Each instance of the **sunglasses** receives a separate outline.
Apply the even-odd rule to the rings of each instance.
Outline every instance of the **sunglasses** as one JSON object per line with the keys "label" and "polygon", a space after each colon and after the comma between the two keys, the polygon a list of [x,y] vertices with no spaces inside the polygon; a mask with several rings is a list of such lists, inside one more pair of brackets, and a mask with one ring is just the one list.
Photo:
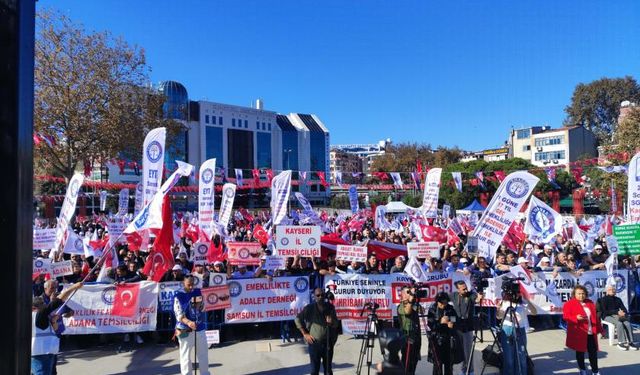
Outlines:
{"label": "sunglasses", "polygon": [[315,297],[321,297],[324,295],[320,294],[315,294]]}

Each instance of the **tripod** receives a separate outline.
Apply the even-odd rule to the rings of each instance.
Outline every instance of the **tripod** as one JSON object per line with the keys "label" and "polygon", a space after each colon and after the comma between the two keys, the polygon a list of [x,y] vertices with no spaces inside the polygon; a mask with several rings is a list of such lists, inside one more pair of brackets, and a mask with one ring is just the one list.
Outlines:
{"label": "tripod", "polygon": [[[518,354],[518,349],[520,344],[518,341],[518,332],[520,328],[516,315],[514,304],[512,301],[509,301],[509,305],[506,310],[504,317],[500,325],[498,330],[498,334],[504,334],[503,327],[505,322],[508,318],[512,325],[512,335],[514,343],[516,350],[515,357],[516,367],[517,371],[520,371],[520,358]],[[504,367],[504,350],[501,345],[498,339],[494,336],[494,343],[492,343],[491,348],[493,351],[493,347],[497,344],[499,349],[503,356],[502,362]],[[483,375],[486,368],[487,363],[485,361],[480,375]],[[526,373],[524,374],[518,374],[521,375],[527,375]]]}
{"label": "tripod", "polygon": [[[361,317],[367,307],[369,310],[365,326],[365,333],[363,337],[356,371],[356,375],[360,375],[361,373],[365,357],[366,357],[367,369],[367,374],[370,374],[373,353],[373,349],[375,345],[375,338],[379,329],[379,323],[376,311],[376,305],[365,304],[362,310]],[[380,349],[383,356],[384,356],[383,348]],[[373,324],[373,333],[371,328]]]}
{"label": "tripod", "polygon": [[[465,375],[469,375],[471,366],[473,362],[475,347],[477,342],[484,343],[483,334],[484,326],[483,321],[484,323],[483,315],[486,316],[486,314],[479,310],[476,317],[476,322],[479,322],[479,324],[474,324],[474,333],[472,345],[470,352],[469,359],[467,362]],[[497,341],[497,336],[496,338],[494,331],[490,329],[489,331],[493,337],[494,343]],[[483,370],[484,373],[484,367]]]}

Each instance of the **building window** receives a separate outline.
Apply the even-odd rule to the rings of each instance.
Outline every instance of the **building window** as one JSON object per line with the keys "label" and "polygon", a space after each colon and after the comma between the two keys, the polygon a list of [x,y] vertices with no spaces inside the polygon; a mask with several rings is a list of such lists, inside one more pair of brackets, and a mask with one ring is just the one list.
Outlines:
{"label": "building window", "polygon": [[271,123],[268,123],[268,131],[271,131]]}
{"label": "building window", "polygon": [[516,135],[517,139],[527,139],[530,137],[531,133],[531,129],[519,129],[521,130],[517,130]]}
{"label": "building window", "polygon": [[220,115],[220,117],[218,117],[219,123],[219,125],[223,125],[223,119]]}
{"label": "building window", "polygon": [[549,161],[560,160],[565,158],[565,150],[559,150],[561,151],[540,152],[535,154],[535,160],[538,161]]}
{"label": "building window", "polygon": [[205,123],[208,124],[209,124],[209,115],[205,115]]}
{"label": "building window", "polygon": [[535,146],[538,147],[553,145],[558,145],[564,143],[564,135],[559,135],[561,136],[557,136],[549,137],[539,138],[535,140]]}
{"label": "building window", "polygon": [[216,116],[212,116],[212,124],[214,124],[215,126],[216,122]]}
{"label": "building window", "polygon": [[271,157],[272,153],[271,148],[271,135],[268,133],[257,132],[257,168],[271,168]]}
{"label": "building window", "polygon": [[236,121],[236,119],[234,118],[232,118],[232,127],[235,127]]}
{"label": "building window", "polygon": [[258,120],[256,123],[256,129],[259,130],[260,130],[260,123]]}
{"label": "building window", "polygon": [[244,126],[247,130],[248,128],[248,120],[244,120]]}
{"label": "building window", "polygon": [[522,151],[529,151],[531,150],[531,146],[529,145],[525,145],[523,146],[522,147]]}

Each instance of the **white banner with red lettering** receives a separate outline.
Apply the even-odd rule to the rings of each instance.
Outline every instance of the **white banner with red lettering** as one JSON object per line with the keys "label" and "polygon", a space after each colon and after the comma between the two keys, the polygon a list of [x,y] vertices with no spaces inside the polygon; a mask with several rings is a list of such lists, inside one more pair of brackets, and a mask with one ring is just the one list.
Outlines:
{"label": "white banner with red lettering", "polygon": [[342,260],[356,262],[365,262],[367,257],[367,246],[355,246],[341,245],[337,245],[336,260]]}
{"label": "white banner with red lettering", "polygon": [[110,284],[85,285],[75,293],[68,303],[69,307],[74,310],[74,315],[69,318],[64,318],[65,330],[64,335],[136,332],[156,330],[156,321],[158,298],[158,283],[147,281],[140,282],[138,312],[131,318],[111,315],[116,287]]}
{"label": "white banner with red lettering", "polygon": [[320,252],[321,242],[320,244],[321,231],[319,226],[294,226],[280,225],[276,227],[276,246],[279,256],[287,257],[299,255],[302,257],[320,257]]}
{"label": "white banner with red lettering", "polygon": [[199,188],[198,215],[199,227],[202,232],[204,232],[207,238],[211,239],[213,235],[214,213],[214,195],[215,171],[216,159],[214,158],[206,161],[202,164],[199,170]]}
{"label": "white banner with red lettering", "polygon": [[73,274],[72,264],[72,260],[66,260],[68,261],[64,261],[51,264],[51,274],[53,278],[69,275]]}
{"label": "white banner with red lettering", "polygon": [[33,244],[32,248],[35,250],[39,250],[50,249],[54,247],[56,238],[56,228],[49,228],[45,229],[33,229]]}
{"label": "white banner with red lettering", "polygon": [[49,274],[50,276],[51,270],[51,259],[46,258],[38,258],[33,260],[32,276],[35,277],[41,274]]}
{"label": "white banner with red lettering", "polygon": [[265,279],[250,279],[228,280],[229,291],[231,298],[231,308],[225,310],[225,323],[250,323],[289,320],[294,319],[299,312],[309,303],[309,279],[305,276],[300,277],[278,277],[271,280]]}

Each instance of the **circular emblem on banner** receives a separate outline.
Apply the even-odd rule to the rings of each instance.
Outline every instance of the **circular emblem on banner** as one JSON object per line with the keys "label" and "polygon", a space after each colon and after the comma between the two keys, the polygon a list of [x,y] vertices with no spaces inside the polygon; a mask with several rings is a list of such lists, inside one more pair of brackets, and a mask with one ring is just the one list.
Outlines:
{"label": "circular emblem on banner", "polygon": [[529,221],[536,231],[542,233],[542,237],[547,237],[553,230],[555,226],[555,222],[554,215],[550,211],[543,207],[539,206],[534,206],[530,211],[529,217]]}
{"label": "circular emblem on banner", "polygon": [[304,195],[300,194],[297,194],[297,196],[301,204],[305,209],[309,206],[309,202]]}
{"label": "circular emblem on banner", "polygon": [[204,183],[208,183],[212,181],[214,175],[213,171],[209,168],[208,168],[204,170],[202,174],[202,179]]}
{"label": "circular emblem on banner", "polygon": [[200,255],[206,255],[208,252],[208,246],[206,244],[202,244],[198,246],[197,250]]}
{"label": "circular emblem on banner", "polygon": [[229,198],[230,198],[234,197],[235,193],[236,192],[232,189],[226,189],[225,192],[225,196]]}
{"label": "circular emblem on banner", "polygon": [[529,189],[529,185],[527,181],[521,178],[517,177],[508,181],[506,188],[507,193],[513,198],[518,199],[524,197],[528,193]]}
{"label": "circular emblem on banner", "polygon": [[288,245],[289,241],[287,238],[282,238],[280,242],[282,246],[283,245],[284,246]]}
{"label": "circular emblem on banner", "polygon": [[78,180],[74,180],[70,187],[70,193],[72,197],[74,197],[78,194],[79,188],[79,182]]}
{"label": "circular emblem on banner", "polygon": [[162,155],[162,147],[158,141],[152,141],[147,147],[146,153],[150,161],[154,163],[159,161]]}
{"label": "circular emblem on banner", "polygon": [[224,279],[221,275],[213,275],[212,282],[213,280],[213,284],[217,285],[221,285],[223,283]]}
{"label": "circular emblem on banner", "polygon": [[309,238],[308,243],[311,246],[315,245],[317,241],[316,240],[315,238]]}
{"label": "circular emblem on banner", "polygon": [[[626,282],[625,277],[618,273],[614,273],[610,278],[611,278],[615,281],[615,285],[616,293],[620,293],[624,291],[626,288]],[[609,281],[609,280],[610,279],[606,280]]]}
{"label": "circular emblem on banner", "polygon": [[235,297],[239,296],[242,292],[242,288],[241,284],[235,281],[232,281],[228,283],[229,291],[231,297]]}
{"label": "circular emblem on banner", "polygon": [[166,287],[167,286],[163,283],[159,283],[159,288],[161,289],[165,289]]}
{"label": "circular emblem on banner", "polygon": [[105,288],[102,292],[101,297],[103,302],[108,305],[112,305],[113,304],[116,287],[114,286],[110,286]]}
{"label": "circular emblem on banner", "polygon": [[614,167],[612,166],[609,166],[605,167],[606,172],[609,172],[610,173],[614,171]]}
{"label": "circular emblem on banner", "polygon": [[298,277],[294,282],[294,287],[297,292],[302,293],[308,290],[309,283],[307,279],[304,277]]}
{"label": "circular emblem on banner", "polygon": [[142,193],[143,191],[143,187],[142,183],[140,183],[136,185],[136,189],[138,193],[139,192]]}
{"label": "circular emblem on banner", "polygon": [[77,238],[74,242],[74,248],[78,251],[83,251],[83,240],[79,238]]}
{"label": "circular emblem on banner", "polygon": [[521,281],[524,285],[529,285],[531,284],[531,280],[529,280],[528,276],[523,272],[517,272],[519,273],[515,276],[518,278],[522,278],[525,280]]}
{"label": "circular emblem on banner", "polygon": [[240,250],[239,248],[238,254],[239,258],[244,259],[246,259],[250,257],[250,253],[248,249],[246,248],[241,248]]}
{"label": "circular emblem on banner", "polygon": [[413,277],[417,278],[420,276],[421,270],[420,266],[419,265],[414,263],[411,267],[411,269],[410,270]]}
{"label": "circular emblem on banner", "polygon": [[583,286],[587,289],[588,296],[593,296],[595,291],[594,285],[591,282],[587,281],[589,282],[585,282]]}
{"label": "circular emblem on banner", "polygon": [[35,263],[35,267],[38,268],[42,267],[44,263],[42,260],[36,260]]}
{"label": "circular emblem on banner", "polygon": [[208,303],[209,304],[213,305],[217,303],[219,299],[218,295],[214,293],[211,293],[207,295],[206,299]]}

